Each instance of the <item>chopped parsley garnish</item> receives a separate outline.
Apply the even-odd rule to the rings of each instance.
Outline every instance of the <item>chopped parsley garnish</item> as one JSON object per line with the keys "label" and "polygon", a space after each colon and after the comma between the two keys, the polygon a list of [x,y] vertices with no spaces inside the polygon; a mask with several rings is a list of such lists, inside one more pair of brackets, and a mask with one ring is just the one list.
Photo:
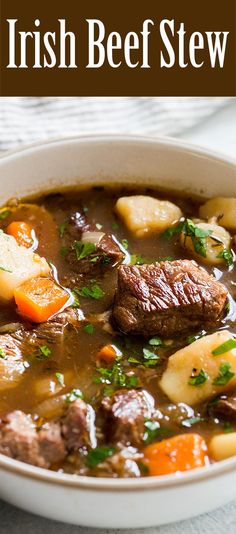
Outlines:
{"label": "chopped parsley garnish", "polygon": [[128,245],[128,240],[127,239],[123,239],[121,242],[122,245],[125,250],[128,250],[129,244]]}
{"label": "chopped parsley garnish", "polygon": [[93,335],[94,330],[94,326],[92,324],[88,324],[83,327],[85,328],[83,328],[86,333],[91,335],[92,333]]}
{"label": "chopped parsley garnish", "polygon": [[69,404],[73,402],[78,399],[78,398],[83,399],[83,395],[80,389],[73,389],[67,394],[66,399],[66,403]]}
{"label": "chopped parsley garnish", "polygon": [[166,257],[162,257],[158,258],[158,262],[173,261],[173,258],[170,256],[164,256]]}
{"label": "chopped parsley garnish", "polygon": [[193,370],[192,374],[188,381],[188,384],[192,386],[198,386],[204,384],[208,379],[209,378],[206,372],[202,369],[201,369],[198,375],[195,374],[195,370]]}
{"label": "chopped parsley garnish", "polygon": [[115,222],[113,223],[112,224],[112,230],[114,230],[114,231],[119,229],[119,224]]}
{"label": "chopped parsley garnish", "polygon": [[144,363],[143,363],[145,367],[151,367],[156,365],[158,360],[161,358],[156,354],[155,353],[150,351],[149,349],[143,348],[143,355]]}
{"label": "chopped parsley garnish", "polygon": [[68,223],[66,222],[64,223],[62,223],[59,228],[59,234],[60,238],[63,238],[67,227],[68,225]]}
{"label": "chopped parsley garnish", "polygon": [[195,335],[191,335],[187,337],[187,344],[191,344],[199,339],[200,339],[205,336],[205,332],[203,333],[202,333]]}
{"label": "chopped parsley garnish", "polygon": [[236,286],[236,282],[235,281],[231,281],[231,285]]}
{"label": "chopped parsley garnish", "polygon": [[225,248],[218,254],[217,258],[223,258],[228,268],[229,267],[233,264],[233,262],[234,260],[232,252],[230,249]]}
{"label": "chopped parsley garnish", "polygon": [[148,345],[155,346],[161,346],[163,344],[161,339],[158,337],[154,337],[150,339],[149,339],[148,343],[150,344]]}
{"label": "chopped parsley garnish", "polygon": [[79,289],[77,289],[78,294],[83,297],[89,297],[93,298],[97,300],[103,297],[105,294],[101,287],[97,284],[93,284],[89,287],[87,287],[85,286]]}
{"label": "chopped parsley garnish", "polygon": [[130,257],[130,265],[142,265],[146,262],[145,261],[140,254],[132,254]]}
{"label": "chopped parsley garnish", "polygon": [[39,356],[37,356],[41,359],[47,359],[51,354],[51,350],[47,345],[43,345],[39,347]]}
{"label": "chopped parsley garnish", "polygon": [[144,425],[145,426],[145,430],[143,438],[144,442],[147,444],[153,441],[154,440],[162,439],[171,436],[173,432],[170,429],[166,428],[161,428],[159,422],[150,420],[147,420]]}
{"label": "chopped parsley garnish", "polygon": [[86,464],[90,469],[94,469],[99,464],[105,461],[108,457],[112,456],[115,452],[115,447],[101,446],[90,450],[86,458]]}
{"label": "chopped parsley garnish", "polygon": [[212,234],[212,230],[205,230],[201,228],[194,224],[194,222],[190,219],[186,219],[180,222],[177,226],[170,227],[162,234],[165,239],[171,239],[174,235],[182,233],[185,235],[185,238],[190,237],[192,241],[195,252],[203,257],[206,257],[206,238]]}
{"label": "chopped parsley garnish", "polygon": [[83,212],[86,213],[89,211],[89,208],[85,206],[83,208]]}
{"label": "chopped parsley garnish", "polygon": [[184,420],[182,420],[182,426],[189,428],[190,428],[194,425],[203,421],[203,418],[199,416],[195,416],[195,417],[188,418]]}
{"label": "chopped parsley garnish", "polygon": [[227,384],[235,375],[235,373],[231,371],[230,372],[231,366],[232,365],[228,362],[223,362],[220,366],[218,376],[213,380],[213,384],[219,386]]}
{"label": "chopped parsley garnish", "polygon": [[5,272],[12,273],[13,271],[9,269],[2,266],[0,266],[0,270]]}
{"label": "chopped parsley garnish", "polygon": [[79,261],[91,255],[96,250],[96,246],[94,243],[86,242],[84,243],[79,241],[75,241],[73,248],[74,248],[76,253],[76,257],[77,261]]}
{"label": "chopped parsley garnish", "polygon": [[111,385],[115,387],[128,387],[126,388],[136,387],[138,384],[138,378],[134,375],[130,375],[126,374],[121,366],[119,362],[115,362],[111,368],[97,368],[97,374],[98,375],[94,376],[93,382],[98,384],[102,384]]}
{"label": "chopped parsley garnish", "polygon": [[10,210],[6,209],[6,210],[0,212],[0,220],[3,220],[10,216],[12,212]]}
{"label": "chopped parsley garnish", "polygon": [[223,354],[231,350],[232,349],[236,348],[236,340],[232,339],[227,340],[227,341],[220,345],[212,351],[212,354],[215,356]]}
{"label": "chopped parsley garnish", "polygon": [[0,348],[0,358],[2,359],[6,359],[7,357],[5,350],[2,348]]}
{"label": "chopped parsley garnish", "polygon": [[99,230],[100,231],[103,227],[103,225],[99,223],[95,223],[97,224],[95,225],[98,231]]}
{"label": "chopped parsley garnish", "polygon": [[62,248],[61,246],[60,253],[62,257],[64,257],[68,254],[69,250],[69,248],[65,246],[63,246]]}
{"label": "chopped parsley garnish", "polygon": [[71,290],[72,296],[73,294],[74,300],[72,306],[73,307],[77,308],[80,307],[80,303],[78,297],[76,288],[73,290]]}
{"label": "chopped parsley garnish", "polygon": [[62,373],[58,372],[57,373],[56,371],[55,376],[57,379],[60,385],[63,387],[65,386],[64,381],[64,375]]}

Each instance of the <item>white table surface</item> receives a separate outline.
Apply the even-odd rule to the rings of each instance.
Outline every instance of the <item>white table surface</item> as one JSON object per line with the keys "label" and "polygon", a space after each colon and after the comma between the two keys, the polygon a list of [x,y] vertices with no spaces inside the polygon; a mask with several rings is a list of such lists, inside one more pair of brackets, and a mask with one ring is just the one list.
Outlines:
{"label": "white table surface", "polygon": [[[234,101],[227,108],[222,110],[215,116],[203,122],[198,126],[186,132],[180,136],[182,139],[205,146],[236,158],[236,97]],[[55,522],[28,514],[0,501],[0,534],[91,534],[116,534],[118,530],[99,530],[73,526]],[[232,502],[221,508],[209,514],[186,521],[160,527],[136,530],[134,534],[226,534],[236,534],[236,502]],[[131,534],[135,531],[129,531],[118,531],[126,534]]]}

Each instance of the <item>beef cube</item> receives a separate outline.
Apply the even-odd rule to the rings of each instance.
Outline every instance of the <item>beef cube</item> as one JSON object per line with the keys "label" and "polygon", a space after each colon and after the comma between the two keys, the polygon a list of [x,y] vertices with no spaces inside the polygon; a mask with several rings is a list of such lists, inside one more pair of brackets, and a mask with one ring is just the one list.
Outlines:
{"label": "beef cube", "polygon": [[113,239],[109,234],[101,234],[101,232],[97,232],[98,236],[98,240],[95,251],[88,256],[82,259],[77,260],[76,253],[73,249],[67,254],[66,259],[70,264],[71,268],[78,274],[91,274],[95,275],[109,268],[114,267],[118,264],[122,262],[124,255],[119,246]]}
{"label": "beef cube", "polygon": [[218,401],[213,403],[210,407],[209,410],[210,414],[216,417],[228,420],[235,421],[236,421],[236,398],[234,397],[223,397],[218,400]]}
{"label": "beef cube", "polygon": [[92,408],[85,403],[82,399],[78,399],[72,403],[71,403],[63,420],[62,419],[61,429],[62,435],[65,440],[67,451],[75,450],[85,445],[90,445],[94,446],[96,444],[94,443],[95,437],[94,416]]}
{"label": "beef cube", "polygon": [[0,427],[0,453],[15,459],[41,467],[47,467],[46,463],[40,453],[38,445],[38,439],[36,429],[31,417],[20,411],[14,411],[7,415],[1,420]]}
{"label": "beef cube", "polygon": [[144,424],[146,419],[150,419],[154,409],[154,403],[152,398],[146,391],[128,390],[119,390],[114,394],[112,398],[105,398],[102,403],[102,407],[105,415],[105,431],[107,434],[107,440],[113,443],[121,443],[127,445],[131,444],[137,446],[142,443],[145,429]]}
{"label": "beef cube", "polygon": [[65,445],[63,439],[61,435],[61,429],[59,423],[50,423],[41,428],[38,434],[38,440],[39,450],[41,455],[44,459],[45,463],[48,467],[52,464],[62,461],[65,457]]}
{"label": "beef cube", "polygon": [[227,288],[208,274],[206,270],[198,266],[195,261],[185,260],[177,260],[157,263],[151,265],[133,266],[120,266],[118,270],[118,287],[115,298],[112,316],[113,321],[121,331],[132,334],[170,336],[177,334],[196,327],[215,325],[221,319],[223,315],[227,298]]}
{"label": "beef cube", "polygon": [[87,220],[86,216],[82,209],[78,211],[71,216],[69,220],[69,224],[67,228],[68,231],[70,235],[76,239],[78,239],[81,237],[82,233],[90,230],[90,225]]}

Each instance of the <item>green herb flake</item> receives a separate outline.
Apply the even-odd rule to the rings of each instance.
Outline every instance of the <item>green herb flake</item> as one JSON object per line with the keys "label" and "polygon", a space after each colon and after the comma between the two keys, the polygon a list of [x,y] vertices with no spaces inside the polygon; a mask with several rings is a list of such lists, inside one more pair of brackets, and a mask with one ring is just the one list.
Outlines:
{"label": "green herb flake", "polygon": [[119,224],[115,222],[113,223],[112,224],[112,230],[116,231],[117,230],[119,229]]}
{"label": "green herb flake", "polygon": [[199,416],[195,416],[195,417],[188,418],[184,420],[183,419],[181,425],[187,428],[191,428],[194,425],[199,423],[204,420],[203,419],[203,418]]}
{"label": "green herb flake", "polygon": [[5,210],[0,212],[0,220],[3,220],[10,216],[13,213],[10,210],[6,209]]}
{"label": "green herb flake", "polygon": [[129,375],[125,373],[119,362],[115,362],[111,368],[103,368],[101,367],[96,370],[97,374],[94,377],[93,382],[98,384],[111,385],[118,388],[127,387],[127,388],[136,387],[138,384],[138,378],[134,375]]}
{"label": "green herb flake", "polygon": [[206,372],[202,369],[201,369],[199,373],[200,374],[195,374],[195,370],[193,370],[192,374],[188,381],[188,384],[192,386],[198,386],[204,384],[208,379],[209,378]]}
{"label": "green herb flake", "polygon": [[152,353],[149,349],[143,348],[143,358],[146,360],[158,360],[161,358],[153,352]]}
{"label": "green herb flake", "polygon": [[84,326],[84,328],[83,328],[86,333],[91,335],[92,333],[93,335],[94,330],[94,326],[91,324],[86,324],[88,325]]}
{"label": "green herb flake", "polygon": [[9,269],[2,266],[0,266],[0,270],[5,272],[12,273],[13,271]]}
{"label": "green herb flake", "polygon": [[191,238],[195,252],[203,257],[206,257],[206,238],[212,234],[212,230],[204,230],[193,223],[195,222],[188,218],[182,221],[176,226],[168,228],[162,235],[165,239],[171,239],[174,235],[183,233],[187,239],[187,236]]}
{"label": "green herb flake", "polygon": [[43,345],[39,347],[39,351],[38,358],[41,359],[45,359],[49,358],[49,355],[50,357],[52,351],[51,350],[47,345]]}
{"label": "green herb flake", "polygon": [[72,306],[72,307],[77,308],[81,307],[80,306],[80,304],[77,293],[76,294],[76,290],[71,290],[71,292],[73,296],[74,300]]}
{"label": "green herb flake", "polygon": [[157,441],[171,436],[174,433],[168,428],[161,428],[159,422],[150,420],[147,420],[144,425],[145,426],[145,430],[143,438],[145,444],[148,444],[155,440]]}
{"label": "green herb flake", "polygon": [[228,267],[229,267],[233,264],[234,260],[233,254],[231,250],[226,248],[225,248],[218,254],[217,258],[223,258],[227,266]]}
{"label": "green herb flake", "polygon": [[100,231],[103,227],[103,225],[99,223],[95,223],[97,224],[95,225],[98,231],[99,230]]}
{"label": "green herb flake", "polygon": [[148,345],[155,346],[161,346],[163,344],[162,340],[158,337],[154,337],[150,339],[149,339],[148,343],[150,344]]}
{"label": "green herb flake", "polygon": [[101,446],[90,450],[86,458],[86,465],[91,469],[95,469],[100,463],[104,462],[107,458],[112,456],[115,452],[115,447]]}
{"label": "green herb flake", "polygon": [[235,375],[235,373],[231,371],[230,372],[231,366],[232,365],[228,362],[224,362],[222,363],[221,363],[218,376],[213,380],[213,384],[218,386],[222,386],[227,384]]}
{"label": "green herb flake", "polygon": [[0,358],[3,359],[7,359],[7,356],[5,350],[2,348],[0,348]]}
{"label": "green herb flake", "polygon": [[64,257],[68,254],[69,250],[69,248],[64,246],[63,247],[62,246],[60,250],[60,254],[63,258]]}
{"label": "green herb flake", "polygon": [[192,335],[188,336],[187,339],[187,343],[188,345],[191,344],[199,339],[200,339],[205,336],[205,333],[200,333],[202,334]]}
{"label": "green herb flake", "polygon": [[212,354],[215,356],[221,355],[235,348],[236,348],[236,340],[232,339],[227,340],[227,341],[220,345],[212,351]]}
{"label": "green herb flake", "polygon": [[103,297],[105,294],[101,287],[97,284],[93,284],[89,287],[83,287],[77,290],[79,295],[83,297],[87,298],[89,297],[97,300]]}
{"label": "green herb flake", "polygon": [[64,379],[64,375],[61,373],[60,372],[56,372],[55,374],[55,378],[56,377],[58,381],[62,388],[63,387],[65,386]]}
{"label": "green herb flake", "polygon": [[59,237],[62,238],[64,237],[65,232],[68,225],[68,224],[69,223],[65,222],[61,224],[59,228]]}
{"label": "green herb flake", "polygon": [[81,399],[83,399],[83,395],[80,389],[73,389],[67,394],[66,399],[66,403],[69,404],[80,398]]}
{"label": "green herb flake", "polygon": [[132,254],[130,257],[130,263],[128,264],[133,265],[143,265],[145,263],[145,259],[139,254]]}
{"label": "green herb flake", "polygon": [[129,244],[128,245],[128,240],[126,239],[122,239],[121,243],[124,249],[127,250],[128,250]]}
{"label": "green herb flake", "polygon": [[74,248],[76,253],[76,257],[77,261],[79,261],[91,255],[96,250],[96,246],[94,243],[86,242],[84,243],[79,241],[75,241],[73,248]]}

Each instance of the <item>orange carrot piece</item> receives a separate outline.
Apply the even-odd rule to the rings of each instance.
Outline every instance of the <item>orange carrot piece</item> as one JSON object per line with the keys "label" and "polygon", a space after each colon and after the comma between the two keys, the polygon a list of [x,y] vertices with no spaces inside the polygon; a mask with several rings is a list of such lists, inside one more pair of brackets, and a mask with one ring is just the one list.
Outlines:
{"label": "orange carrot piece", "polygon": [[23,221],[13,221],[7,226],[6,230],[7,234],[8,234],[14,237],[19,245],[21,245],[27,248],[31,247],[33,243],[32,231],[32,227],[27,223]]}
{"label": "orange carrot piece", "polygon": [[112,363],[116,359],[117,353],[117,352],[114,346],[112,345],[104,345],[99,351],[97,355],[97,357],[98,359],[106,362],[107,363]]}
{"label": "orange carrot piece", "polygon": [[154,444],[149,445],[143,449],[144,461],[148,468],[150,476],[171,474],[180,471],[185,471],[204,466],[208,463],[207,448],[205,441],[199,434],[191,433],[187,434],[181,434]]}
{"label": "orange carrot piece", "polygon": [[20,314],[33,322],[39,323],[47,321],[51,316],[60,311],[69,299],[69,295],[67,291],[56,284],[52,279],[44,277],[35,277],[25,282],[16,288],[14,292],[14,298]]}

